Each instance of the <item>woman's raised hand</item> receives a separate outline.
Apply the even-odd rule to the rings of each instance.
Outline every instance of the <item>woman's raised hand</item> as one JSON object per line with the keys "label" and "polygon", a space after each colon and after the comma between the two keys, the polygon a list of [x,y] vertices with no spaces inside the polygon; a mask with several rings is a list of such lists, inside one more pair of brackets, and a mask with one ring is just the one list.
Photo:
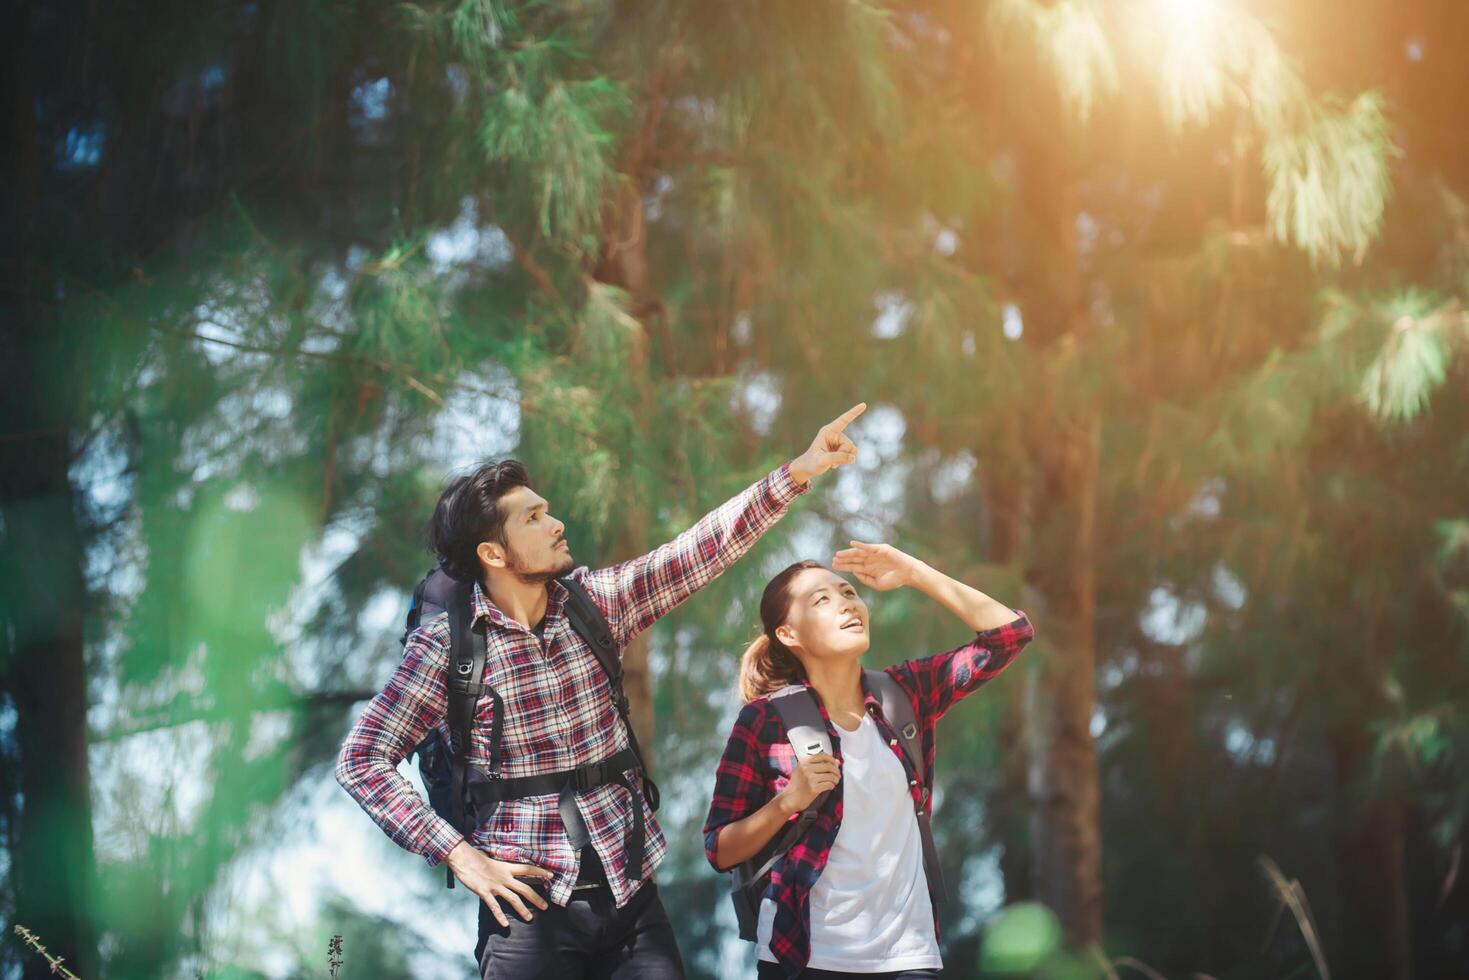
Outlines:
{"label": "woman's raised hand", "polygon": [[888,544],[871,544],[852,540],[850,548],[837,552],[834,558],[833,567],[836,571],[852,573],[866,586],[882,591],[886,591],[913,583],[913,577],[920,565],[916,559]]}

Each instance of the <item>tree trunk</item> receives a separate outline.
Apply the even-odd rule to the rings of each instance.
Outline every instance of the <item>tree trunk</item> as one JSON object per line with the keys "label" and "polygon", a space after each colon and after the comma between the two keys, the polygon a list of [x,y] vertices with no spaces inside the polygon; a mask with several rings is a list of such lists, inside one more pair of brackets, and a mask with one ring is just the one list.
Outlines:
{"label": "tree trunk", "polygon": [[[47,431],[51,420],[21,405],[23,391],[40,398],[22,379],[51,377],[22,354],[26,367],[9,364],[6,421],[20,436],[0,444],[0,518],[3,522],[3,542],[0,546],[0,587],[4,594],[6,636],[4,678],[16,711],[14,752],[18,758],[19,811],[14,813],[11,883],[15,891],[15,922],[31,929],[52,952],[83,977],[96,975],[91,905],[95,867],[89,791],[83,625],[87,596],[82,574],[82,539],[68,475],[66,432],[26,437],[25,431]],[[38,955],[26,959],[25,978],[53,975]],[[36,348],[23,342],[16,347],[29,354]]]}
{"label": "tree trunk", "polygon": [[1035,573],[1047,602],[1048,659],[1041,665],[1032,722],[1034,741],[1031,750],[1032,856],[1037,896],[1057,914],[1068,937],[1082,945],[1102,940],[1102,896],[1098,769],[1095,741],[1089,729],[1095,708],[1095,602],[1094,515],[1098,457],[1099,425],[1062,433],[1048,481],[1047,538],[1066,547],[1046,549],[1038,558],[1046,564]]}
{"label": "tree trunk", "polygon": [[1351,801],[1367,755],[1367,740],[1360,731],[1340,729],[1329,738],[1344,819],[1335,842],[1341,913],[1341,949],[1330,962],[1343,980],[1411,980],[1413,963],[1405,852],[1405,817],[1400,800],[1374,797],[1354,806]]}
{"label": "tree trunk", "polygon": [[1028,245],[1022,289],[1026,342],[1036,349],[1038,399],[1027,447],[1040,480],[1033,503],[1033,539],[1029,576],[1046,600],[1047,657],[1038,674],[1030,758],[1033,869],[1037,894],[1059,917],[1069,939],[1082,944],[1101,942],[1102,896],[1098,764],[1090,727],[1095,708],[1095,520],[1101,428],[1100,408],[1076,392],[1077,379],[1085,375],[1085,353],[1094,336],[1090,305],[1077,245],[1076,224],[1079,206],[1073,167],[1061,156],[1052,133],[1041,133],[1024,147],[1022,196]]}
{"label": "tree trunk", "polygon": [[[84,541],[69,475],[69,440],[79,399],[68,398],[74,352],[65,360],[48,310],[57,284],[36,230],[43,166],[38,153],[29,7],[17,4],[6,18],[7,54],[1,99],[11,123],[0,156],[11,179],[0,195],[0,221],[8,230],[0,250],[0,319],[7,325],[7,343],[0,345],[0,374],[7,380],[0,392],[0,632],[0,686],[15,710],[14,742],[2,749],[8,766],[0,808],[10,846],[8,884],[14,893],[14,923],[26,926],[73,971],[85,977],[96,976],[97,956],[91,916],[95,863],[90,807],[82,624],[88,598],[82,574]],[[40,978],[54,975],[43,957],[24,951],[21,977]]]}
{"label": "tree trunk", "polygon": [[[1017,695],[1003,700],[1000,707],[999,732],[1001,770],[998,791],[990,801],[988,809],[994,832],[1001,842],[1000,869],[1006,904],[1029,900],[1035,896],[1028,829],[1027,789],[1028,749],[1033,736],[1029,730],[1030,715],[1018,690]],[[989,558],[993,563],[1013,568],[1021,565],[1024,545],[1024,489],[1017,481],[1018,468],[995,459],[986,469],[985,496],[989,512]],[[1022,679],[1029,686],[1031,676]]]}
{"label": "tree trunk", "polygon": [[[647,223],[644,202],[651,148],[662,109],[661,74],[655,72],[645,102],[642,123],[624,158],[621,170],[623,178],[607,208],[601,252],[592,277],[597,281],[625,290],[629,298],[628,311],[640,328],[630,345],[627,369],[637,388],[640,407],[635,416],[641,426],[654,418],[655,397],[650,348],[650,326],[661,320],[661,308],[650,281],[647,251]],[[633,726],[648,767],[654,767],[655,708],[649,662],[649,635],[645,633],[628,646],[623,655],[624,686],[631,708]],[[644,554],[656,545],[650,534],[651,518],[644,495],[632,492],[636,480],[623,480],[625,505],[619,513],[620,526],[613,548],[612,561],[621,561]],[[673,351],[666,341],[662,346],[665,371],[673,371]]]}

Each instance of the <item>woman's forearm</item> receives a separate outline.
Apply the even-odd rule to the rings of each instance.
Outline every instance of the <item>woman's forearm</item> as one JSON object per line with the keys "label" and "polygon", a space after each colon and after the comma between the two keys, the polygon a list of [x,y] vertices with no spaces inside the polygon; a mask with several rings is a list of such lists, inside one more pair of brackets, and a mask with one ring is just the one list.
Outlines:
{"label": "woman's forearm", "polygon": [[918,560],[910,585],[939,602],[978,633],[1005,625],[1017,619],[1017,612],[972,587],[960,582]]}
{"label": "woman's forearm", "polygon": [[780,794],[750,815],[726,825],[719,830],[716,849],[716,861],[720,870],[727,870],[753,857],[770,842],[793,815]]}

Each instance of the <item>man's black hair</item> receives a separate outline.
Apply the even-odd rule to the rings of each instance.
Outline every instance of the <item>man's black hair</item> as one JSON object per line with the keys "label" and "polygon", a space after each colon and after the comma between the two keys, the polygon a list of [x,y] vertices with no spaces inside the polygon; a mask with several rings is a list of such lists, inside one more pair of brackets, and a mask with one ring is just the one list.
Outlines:
{"label": "man's black hair", "polygon": [[516,487],[529,487],[529,475],[524,465],[516,459],[488,460],[472,472],[452,480],[440,497],[425,533],[426,541],[448,574],[461,581],[479,580],[482,568],[476,550],[480,543],[490,540],[505,546],[504,527],[507,516],[499,505],[500,498]]}

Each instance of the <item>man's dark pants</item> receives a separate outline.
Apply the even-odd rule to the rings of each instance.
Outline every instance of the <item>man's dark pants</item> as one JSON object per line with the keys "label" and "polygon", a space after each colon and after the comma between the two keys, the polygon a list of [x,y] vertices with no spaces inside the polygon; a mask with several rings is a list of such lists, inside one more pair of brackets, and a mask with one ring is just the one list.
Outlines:
{"label": "man's dark pants", "polygon": [[605,884],[597,888],[575,891],[566,907],[550,904],[548,910],[531,909],[532,922],[526,922],[506,908],[510,926],[500,926],[482,901],[479,913],[479,942],[475,953],[483,980],[578,980],[629,980],[636,977],[652,980],[683,980],[684,974],[674,932],[653,883],[646,882],[622,909],[616,909],[610,889]]}

